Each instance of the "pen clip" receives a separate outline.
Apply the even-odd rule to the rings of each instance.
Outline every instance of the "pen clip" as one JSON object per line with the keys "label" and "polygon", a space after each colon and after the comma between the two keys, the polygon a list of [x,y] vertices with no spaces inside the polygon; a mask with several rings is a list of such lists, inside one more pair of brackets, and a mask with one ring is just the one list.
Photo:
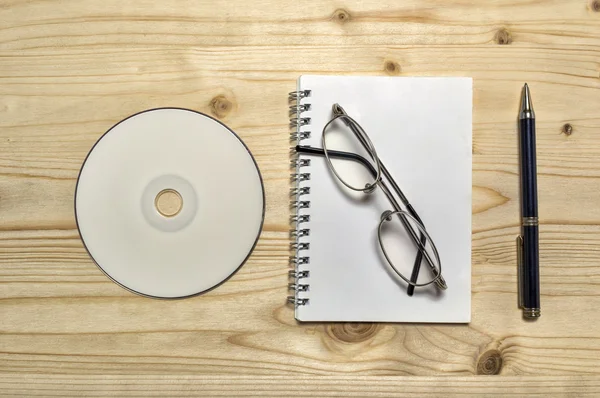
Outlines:
{"label": "pen clip", "polygon": [[523,262],[523,238],[520,234],[516,239],[517,253],[517,273],[518,271],[517,279],[518,287],[517,291],[518,295],[518,304],[519,308],[523,308],[523,290],[524,278],[523,271],[524,273]]}

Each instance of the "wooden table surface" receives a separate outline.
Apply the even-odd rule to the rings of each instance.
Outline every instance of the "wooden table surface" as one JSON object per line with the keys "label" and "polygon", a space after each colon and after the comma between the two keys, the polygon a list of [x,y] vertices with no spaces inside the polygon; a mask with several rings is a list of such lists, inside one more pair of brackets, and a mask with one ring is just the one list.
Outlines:
{"label": "wooden table surface", "polygon": [[[232,395],[357,396],[495,394],[599,394],[600,384],[600,0],[382,0],[274,1],[0,0],[0,391],[0,395],[128,395],[133,396]],[[287,294],[289,155],[287,97],[300,73],[417,76],[471,76],[474,80],[473,144],[473,216],[472,321],[469,325],[376,324],[298,324],[285,300]],[[264,229],[252,257],[232,279],[204,296],[178,301],[161,301],[135,296],[108,280],[89,258],[79,238],[73,214],[73,197],[77,173],[92,144],[114,123],[140,110],[165,106],[186,107],[216,116],[240,135],[255,156],[265,181],[267,206]],[[519,197],[516,119],[520,89],[525,81],[531,85],[538,122],[538,157],[540,213],[542,317],[536,322],[524,322],[516,305],[515,237],[519,230]]]}

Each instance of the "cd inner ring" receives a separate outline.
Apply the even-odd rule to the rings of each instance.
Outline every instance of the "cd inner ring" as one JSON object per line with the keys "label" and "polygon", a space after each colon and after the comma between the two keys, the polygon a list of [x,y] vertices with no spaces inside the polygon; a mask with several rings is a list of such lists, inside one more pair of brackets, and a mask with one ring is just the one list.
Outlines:
{"label": "cd inner ring", "polygon": [[155,199],[155,206],[157,210],[162,216],[167,217],[174,217],[179,214],[183,206],[183,200],[180,193],[173,189],[168,188],[163,190],[158,193]]}
{"label": "cd inner ring", "polygon": [[143,191],[140,203],[142,213],[147,222],[158,230],[166,232],[173,232],[181,230],[193,221],[197,214],[198,206],[198,200],[196,191],[190,183],[185,179],[176,175],[164,175],[154,179],[148,183]]}

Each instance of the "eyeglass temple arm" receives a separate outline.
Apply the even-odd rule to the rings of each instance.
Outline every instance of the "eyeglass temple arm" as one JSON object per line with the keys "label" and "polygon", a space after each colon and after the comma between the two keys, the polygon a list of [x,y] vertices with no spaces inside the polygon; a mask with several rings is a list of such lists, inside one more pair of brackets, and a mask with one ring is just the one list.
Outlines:
{"label": "eyeglass temple arm", "polygon": [[[351,152],[347,152],[334,150],[328,150],[331,157],[333,157],[355,161],[361,164],[368,169],[371,174],[375,177],[377,174],[376,170],[370,163],[367,159],[357,154]],[[295,148],[296,152],[300,153],[317,155],[321,156],[325,156],[325,153],[323,149],[314,147],[297,145]]]}

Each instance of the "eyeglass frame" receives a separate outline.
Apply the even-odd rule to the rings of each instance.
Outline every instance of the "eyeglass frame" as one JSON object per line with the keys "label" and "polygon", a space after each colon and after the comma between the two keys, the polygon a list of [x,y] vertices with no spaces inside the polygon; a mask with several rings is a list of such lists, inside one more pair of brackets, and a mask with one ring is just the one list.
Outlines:
{"label": "eyeglass frame", "polygon": [[[324,126],[322,134],[322,144],[325,148],[317,148],[309,146],[296,145],[295,149],[297,153],[322,156],[326,157],[328,165],[338,180],[345,186],[355,191],[361,191],[368,194],[373,192],[378,185],[384,193],[394,210],[389,210],[383,213],[378,228],[378,239],[384,256],[392,268],[408,285],[407,294],[412,297],[415,287],[423,287],[435,283],[440,290],[447,290],[447,285],[442,275],[442,266],[437,249],[420,218],[378,156],[375,147],[361,125],[349,116],[341,106],[337,103],[332,106],[334,117]],[[385,222],[391,220],[392,215],[397,215],[418,249],[410,280],[397,270],[390,259],[383,245],[381,238],[381,229]],[[356,153],[327,149],[325,143],[325,130],[337,119],[342,120],[350,129],[378,167],[376,168],[364,157]],[[360,189],[347,184],[337,173],[330,158],[337,158],[355,161],[365,166],[374,177],[374,182]],[[426,283],[416,284],[424,254],[434,278]],[[382,177],[387,179],[395,192],[405,206],[407,210],[402,210],[387,186]],[[430,245],[436,258],[439,269],[433,263],[425,247],[428,238]],[[419,238],[407,218],[411,218],[420,231]]]}

